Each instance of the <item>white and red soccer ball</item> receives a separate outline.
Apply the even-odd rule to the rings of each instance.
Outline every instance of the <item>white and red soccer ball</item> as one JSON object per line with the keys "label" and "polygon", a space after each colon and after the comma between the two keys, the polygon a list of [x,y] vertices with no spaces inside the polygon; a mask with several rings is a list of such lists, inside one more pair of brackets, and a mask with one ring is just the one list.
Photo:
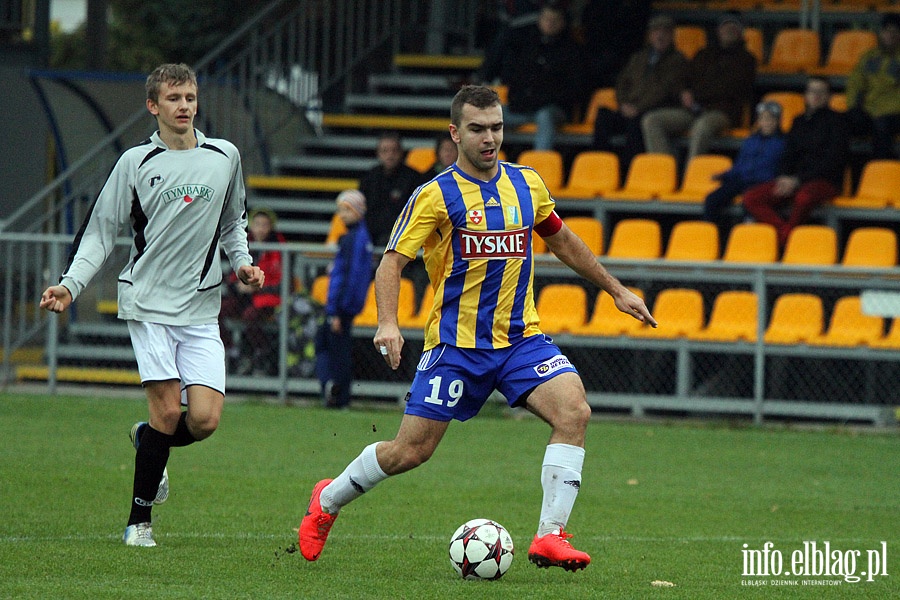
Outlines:
{"label": "white and red soccer ball", "polygon": [[513,541],[507,530],[497,522],[484,518],[470,520],[459,527],[451,537],[449,548],[449,554],[452,566],[462,578],[472,580],[496,580],[503,576],[511,565],[514,555]]}

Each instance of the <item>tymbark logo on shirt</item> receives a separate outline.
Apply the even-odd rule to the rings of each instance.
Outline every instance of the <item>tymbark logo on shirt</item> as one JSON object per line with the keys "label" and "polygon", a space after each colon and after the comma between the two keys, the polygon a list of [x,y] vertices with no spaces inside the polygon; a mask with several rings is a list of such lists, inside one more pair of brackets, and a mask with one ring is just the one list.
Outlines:
{"label": "tymbark logo on shirt", "polygon": [[213,189],[207,186],[199,184],[183,184],[164,190],[161,194],[161,198],[164,204],[168,204],[173,201],[178,200],[182,200],[187,203],[189,203],[197,199],[204,199],[208,202],[211,202],[215,193]]}

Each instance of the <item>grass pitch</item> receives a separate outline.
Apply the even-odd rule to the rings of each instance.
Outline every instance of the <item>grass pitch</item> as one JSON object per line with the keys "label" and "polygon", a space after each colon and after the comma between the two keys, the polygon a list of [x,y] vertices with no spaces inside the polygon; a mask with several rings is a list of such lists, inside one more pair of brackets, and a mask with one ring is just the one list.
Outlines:
{"label": "grass pitch", "polygon": [[[317,479],[336,475],[366,444],[394,436],[401,414],[391,410],[328,411],[248,402],[227,404],[219,432],[201,444],[173,450],[169,465],[172,489],[168,503],[154,509],[155,549],[123,547],[121,539],[129,504],[134,452],[127,437],[132,422],[146,417],[145,401],[0,394],[0,598],[323,598],[327,599],[562,598],[884,598],[900,596],[900,437],[893,433],[854,433],[849,431],[734,428],[717,425],[592,422],[583,485],[569,525],[575,546],[592,554],[594,563],[584,571],[539,570],[527,561],[527,548],[535,529],[541,500],[539,469],[549,430],[542,422],[491,408],[468,424],[453,423],[433,460],[415,471],[389,480],[344,510],[318,563],[306,563],[295,549],[296,527]],[[887,542],[886,575],[852,584],[835,577],[745,577],[742,550],[772,542],[790,568],[790,555],[806,541],[829,542],[832,549],[863,552],[856,572],[865,569],[865,552]],[[476,517],[494,518],[511,531],[517,555],[508,574],[496,583],[458,580],[446,557],[449,537],[460,523]],[[800,580],[824,581],[840,585],[810,585]],[[672,582],[676,587],[656,587],[653,581]]]}

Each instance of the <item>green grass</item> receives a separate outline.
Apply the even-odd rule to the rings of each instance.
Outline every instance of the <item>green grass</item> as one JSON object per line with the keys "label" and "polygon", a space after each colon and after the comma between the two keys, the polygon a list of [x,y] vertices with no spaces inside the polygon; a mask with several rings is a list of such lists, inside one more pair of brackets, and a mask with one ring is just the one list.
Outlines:
{"label": "green grass", "polygon": [[[337,474],[367,443],[393,437],[401,415],[393,410],[327,411],[252,403],[228,403],[219,432],[202,444],[173,451],[169,464],[172,492],[168,502],[154,511],[158,549],[126,548],[120,543],[131,490],[133,455],[127,436],[131,423],[147,414],[144,401],[0,394],[0,598],[377,598],[425,600],[435,598],[574,598],[886,598],[900,595],[900,437],[892,433],[730,427],[718,425],[595,422],[590,425],[583,486],[569,524],[575,546],[592,554],[594,562],[586,571],[539,570],[527,561],[527,548],[536,526],[540,502],[539,467],[548,434],[547,426],[532,418],[511,418],[495,408],[466,424],[453,424],[434,458],[415,472],[391,479],[345,509],[319,562],[307,563],[293,548],[296,528],[314,482]],[[770,585],[755,589],[742,585],[742,544],[757,549],[769,540],[788,557],[808,539],[845,551],[872,549],[887,541],[889,577],[835,587],[770,588],[777,578],[755,578]],[[448,538],[460,523],[475,517],[491,517],[509,528],[518,551],[508,575],[496,583],[458,580],[447,559]],[[651,587],[653,580],[673,581],[675,588]]]}

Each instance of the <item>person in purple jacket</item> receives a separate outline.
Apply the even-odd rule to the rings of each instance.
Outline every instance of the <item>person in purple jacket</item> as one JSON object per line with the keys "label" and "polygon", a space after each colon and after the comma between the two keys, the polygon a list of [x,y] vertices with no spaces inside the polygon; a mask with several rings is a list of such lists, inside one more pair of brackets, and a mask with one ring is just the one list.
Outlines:
{"label": "person in purple jacket", "polygon": [[343,408],[349,405],[353,370],[352,359],[352,326],[354,318],[363,309],[372,275],[372,242],[364,220],[366,212],[366,198],[359,190],[349,189],[341,192],[336,199],[338,216],[347,227],[347,231],[338,241],[338,247],[330,274],[326,305],[326,320],[319,329],[316,340],[316,372],[322,387],[323,398],[326,408]]}
{"label": "person in purple jacket", "polygon": [[724,235],[729,225],[724,213],[736,197],[752,186],[775,178],[780,160],[785,148],[785,138],[780,128],[782,108],[779,103],[772,101],[763,101],[756,106],[757,119],[756,130],[742,143],[732,168],[713,177],[722,184],[706,196],[704,203],[704,219],[717,224]]}

